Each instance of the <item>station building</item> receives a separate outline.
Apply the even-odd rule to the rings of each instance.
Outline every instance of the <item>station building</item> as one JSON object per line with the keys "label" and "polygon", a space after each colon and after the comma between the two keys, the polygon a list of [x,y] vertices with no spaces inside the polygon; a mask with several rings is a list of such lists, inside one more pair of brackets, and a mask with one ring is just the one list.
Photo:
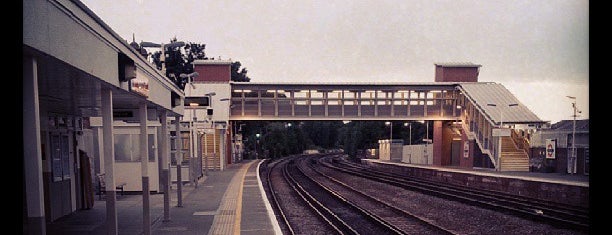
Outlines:
{"label": "station building", "polygon": [[[551,172],[580,174],[589,175],[589,163],[590,158],[589,149],[589,130],[590,128],[588,119],[575,121],[575,131],[574,129],[574,120],[563,120],[551,125],[545,125],[530,136],[531,144],[531,153],[530,166],[532,171],[541,172]],[[572,158],[572,144],[575,144],[576,154],[576,161],[572,167],[571,162],[567,160]],[[575,141],[571,140],[575,135]]]}
{"label": "station building", "polygon": [[24,230],[29,234],[45,234],[45,225],[77,210],[91,208],[95,189],[101,179],[105,184],[108,232],[116,232],[117,221],[115,204],[116,186],[125,185],[125,190],[144,191],[169,191],[168,171],[172,130],[182,129],[176,120],[180,120],[183,115],[185,93],[142,56],[80,1],[60,0],[28,0],[23,2],[23,164]]}
{"label": "station building", "polygon": [[[194,182],[209,170],[224,170],[228,165],[241,160],[239,127],[234,123],[255,120],[302,120],[306,121],[329,120],[425,121],[433,130],[429,145],[421,149],[428,154],[411,156],[409,161],[440,166],[478,167],[514,171],[529,171],[530,135],[546,124],[521,103],[502,84],[477,81],[481,65],[470,63],[435,63],[435,83],[378,83],[356,84],[326,83],[258,83],[231,82],[231,60],[202,60],[194,62],[194,70],[198,73],[183,90],[177,86],[127,42],[118,35],[82,3],[76,0],[28,0],[23,2],[23,109],[24,224],[30,234],[44,234],[46,224],[78,210],[91,207],[94,184],[105,181],[108,232],[116,231],[115,197],[118,184],[123,186],[125,191],[168,192],[172,181]],[[389,156],[389,160],[404,161],[394,151],[401,149],[391,140],[382,145],[391,149],[378,151]]]}

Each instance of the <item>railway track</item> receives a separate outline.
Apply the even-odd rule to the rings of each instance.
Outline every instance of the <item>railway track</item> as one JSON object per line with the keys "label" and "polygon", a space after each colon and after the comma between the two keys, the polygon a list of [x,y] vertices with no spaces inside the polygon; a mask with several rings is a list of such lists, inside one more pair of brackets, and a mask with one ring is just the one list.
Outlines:
{"label": "railway track", "polygon": [[[267,181],[270,192],[274,192],[271,197],[281,222],[283,221],[286,233],[293,234],[317,233],[326,234],[332,233],[339,234],[452,234],[452,232],[439,228],[430,222],[369,196],[359,193],[347,186],[336,183],[336,186],[330,187],[328,180],[327,184],[320,182],[322,176],[304,163],[304,159],[289,158],[268,164],[266,169]],[[315,223],[326,228],[325,231],[319,230],[312,230]],[[300,209],[296,210],[295,205],[300,205]],[[302,216],[295,211],[302,211]],[[286,199],[290,196],[294,199]]]}
{"label": "railway track", "polygon": [[590,223],[588,209],[574,206],[550,202],[487,190],[473,189],[412,178],[408,178],[404,175],[377,170],[372,167],[368,167],[355,163],[350,162],[336,156],[337,157],[324,157],[317,160],[322,166],[342,172],[353,175],[415,191],[448,199],[462,202],[504,212],[510,213],[533,220],[545,222],[556,227],[576,229],[583,231],[588,231]]}
{"label": "railway track", "polygon": [[266,182],[269,198],[273,207],[276,212],[276,215],[284,234],[306,234],[310,233],[327,234],[344,234],[326,218],[318,208],[307,200],[304,194],[289,182],[286,177],[285,166],[292,158],[284,158],[274,162],[269,162],[265,166]]}
{"label": "railway track", "polygon": [[395,206],[390,203],[380,200],[374,195],[370,195],[357,188],[351,186],[336,179],[332,176],[317,170],[310,159],[304,159],[298,164],[297,168],[307,177],[321,186],[326,188],[329,192],[335,195],[339,195],[345,200],[358,207],[362,210],[367,211],[378,219],[389,225],[390,228],[398,233],[405,234],[457,234],[435,223],[435,222]]}

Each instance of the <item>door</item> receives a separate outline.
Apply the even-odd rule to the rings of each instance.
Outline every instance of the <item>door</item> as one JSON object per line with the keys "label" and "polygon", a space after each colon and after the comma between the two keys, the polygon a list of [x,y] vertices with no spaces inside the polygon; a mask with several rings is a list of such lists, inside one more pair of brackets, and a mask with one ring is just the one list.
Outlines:
{"label": "door", "polygon": [[71,163],[71,146],[72,144],[68,132],[52,132],[50,135],[50,144],[52,171],[49,187],[50,216],[51,220],[55,220],[72,212],[72,206]]}
{"label": "door", "polygon": [[461,141],[459,140],[453,140],[451,143],[451,165],[455,166],[459,166],[460,165],[461,149]]}

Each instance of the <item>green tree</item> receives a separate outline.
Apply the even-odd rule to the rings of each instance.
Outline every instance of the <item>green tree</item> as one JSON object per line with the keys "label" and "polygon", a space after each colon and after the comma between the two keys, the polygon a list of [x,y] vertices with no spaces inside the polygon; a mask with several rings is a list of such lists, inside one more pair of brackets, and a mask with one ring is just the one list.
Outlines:
{"label": "green tree", "polygon": [[240,82],[248,82],[251,80],[250,79],[247,75],[248,70],[245,67],[241,68],[242,64],[241,65],[240,61],[236,61],[231,64],[231,81]]}

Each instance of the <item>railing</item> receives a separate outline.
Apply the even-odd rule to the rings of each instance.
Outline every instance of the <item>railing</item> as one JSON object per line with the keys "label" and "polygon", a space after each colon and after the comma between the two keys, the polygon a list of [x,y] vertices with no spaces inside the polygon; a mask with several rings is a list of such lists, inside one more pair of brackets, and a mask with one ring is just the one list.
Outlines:
{"label": "railing", "polygon": [[[469,131],[474,129],[474,122],[470,122],[470,125],[468,126],[465,120],[462,119],[461,126],[466,133],[468,137],[468,139],[474,139],[476,143],[482,151],[480,151],[484,154],[488,155],[494,166],[497,162],[496,159],[496,155],[488,148],[491,147],[490,138],[485,138],[486,142],[482,143],[475,132],[471,131]],[[493,152],[495,150],[493,147]]]}
{"label": "railing", "polygon": [[528,150],[530,147],[529,140],[521,135],[519,135],[517,130],[513,130],[512,132],[511,130],[511,137],[517,148],[522,150],[526,153],[528,154]]}

